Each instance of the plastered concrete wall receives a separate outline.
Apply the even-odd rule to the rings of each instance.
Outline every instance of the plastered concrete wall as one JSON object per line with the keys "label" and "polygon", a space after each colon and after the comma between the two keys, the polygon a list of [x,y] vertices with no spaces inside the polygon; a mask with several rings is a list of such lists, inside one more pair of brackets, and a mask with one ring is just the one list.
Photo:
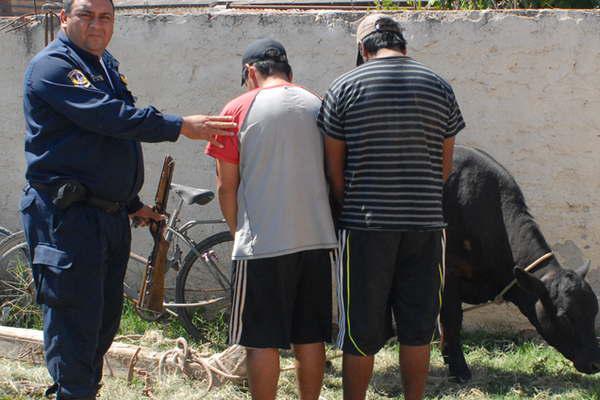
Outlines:
{"label": "plastered concrete wall", "polygon": [[[575,266],[590,258],[594,267],[588,278],[600,296],[600,86],[600,13],[591,11],[530,11],[520,12],[410,12],[397,15],[405,28],[411,56],[431,66],[450,81],[454,88],[468,126],[457,138],[458,143],[477,146],[489,152],[516,176],[547,239],[566,266]],[[354,23],[362,14],[327,12],[286,13],[244,13],[212,10],[184,15],[118,15],[111,51],[121,62],[121,71],[126,74],[139,105],[153,104],[166,112],[182,114],[217,113],[228,100],[240,93],[240,56],[245,46],[254,39],[265,36],[277,38],[286,45],[297,82],[323,93],[334,78],[352,67],[355,59]],[[24,173],[23,155],[22,76],[28,60],[43,46],[43,25],[37,24],[26,30],[0,34],[0,139],[1,159],[0,224],[18,230],[17,204]],[[213,162],[201,154],[202,144],[182,139],[176,144],[145,145],[147,183],[143,191],[144,199],[152,200],[164,153],[172,153],[176,159],[175,182],[213,189]],[[466,316],[467,323],[500,326],[510,321],[513,327],[526,327],[508,305]],[[187,209],[183,217],[219,215],[216,203],[204,209]],[[139,248],[144,243],[147,232],[136,232],[134,246]]]}

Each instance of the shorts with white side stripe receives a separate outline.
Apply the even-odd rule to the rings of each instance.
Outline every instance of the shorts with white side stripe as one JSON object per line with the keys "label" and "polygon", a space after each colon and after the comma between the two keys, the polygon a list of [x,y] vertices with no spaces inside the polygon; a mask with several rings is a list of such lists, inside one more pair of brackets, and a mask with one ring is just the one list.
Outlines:
{"label": "shorts with white side stripe", "polygon": [[229,344],[238,344],[248,347],[289,349],[291,344],[303,344],[331,341],[331,271],[333,260],[333,249],[318,249],[269,258],[234,261],[232,280],[232,308],[229,332]]}
{"label": "shorts with white side stripe", "polygon": [[411,346],[425,345],[431,342],[442,301],[445,238],[443,231],[375,231],[342,229],[339,233],[339,258],[337,268],[339,322],[340,330],[336,344],[346,352],[356,355],[371,355],[377,353],[393,334],[392,315],[396,324],[398,343]]}

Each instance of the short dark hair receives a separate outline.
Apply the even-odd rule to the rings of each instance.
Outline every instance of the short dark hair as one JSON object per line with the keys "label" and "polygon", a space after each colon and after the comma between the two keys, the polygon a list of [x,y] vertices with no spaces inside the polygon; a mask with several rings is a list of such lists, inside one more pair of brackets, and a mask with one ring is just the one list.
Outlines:
{"label": "short dark hair", "polygon": [[252,64],[261,75],[268,77],[277,74],[284,74],[289,77],[292,73],[292,68],[288,63],[284,62],[279,62],[272,60],[266,60],[262,61],[258,61]]}
{"label": "short dark hair", "polygon": [[376,54],[381,49],[391,49],[406,52],[406,41],[401,33],[385,31],[378,31],[369,35],[363,39],[362,43],[366,52],[370,54]]}
{"label": "short dark hair", "polygon": [[[70,14],[72,10],[72,8],[73,2],[76,0],[63,0],[63,9],[64,9],[66,14]],[[108,0],[110,3],[114,12],[114,4],[113,0]]]}

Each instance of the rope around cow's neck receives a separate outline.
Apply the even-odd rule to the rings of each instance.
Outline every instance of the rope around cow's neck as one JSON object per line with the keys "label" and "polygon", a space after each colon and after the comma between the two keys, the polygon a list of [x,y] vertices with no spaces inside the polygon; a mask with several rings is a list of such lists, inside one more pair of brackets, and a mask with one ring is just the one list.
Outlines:
{"label": "rope around cow's neck", "polygon": [[[494,299],[486,303],[481,304],[467,307],[462,310],[463,314],[470,311],[488,306],[494,304],[500,305],[505,302],[504,295],[517,283],[517,279],[513,279]],[[524,267],[524,271],[528,272],[534,269],[540,264],[548,259],[553,256],[553,252],[548,252],[534,261],[525,268]]]}

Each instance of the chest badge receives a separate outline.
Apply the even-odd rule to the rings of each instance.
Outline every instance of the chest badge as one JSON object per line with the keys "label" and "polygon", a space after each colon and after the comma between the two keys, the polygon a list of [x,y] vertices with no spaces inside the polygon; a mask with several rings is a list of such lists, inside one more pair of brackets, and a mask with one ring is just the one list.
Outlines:
{"label": "chest badge", "polygon": [[120,78],[123,84],[126,86],[128,85],[128,81],[126,76],[123,74],[119,74],[120,76]]}
{"label": "chest badge", "polygon": [[91,84],[87,78],[81,71],[77,69],[74,69],[68,73],[67,77],[70,79],[74,86],[87,88],[91,86]]}

